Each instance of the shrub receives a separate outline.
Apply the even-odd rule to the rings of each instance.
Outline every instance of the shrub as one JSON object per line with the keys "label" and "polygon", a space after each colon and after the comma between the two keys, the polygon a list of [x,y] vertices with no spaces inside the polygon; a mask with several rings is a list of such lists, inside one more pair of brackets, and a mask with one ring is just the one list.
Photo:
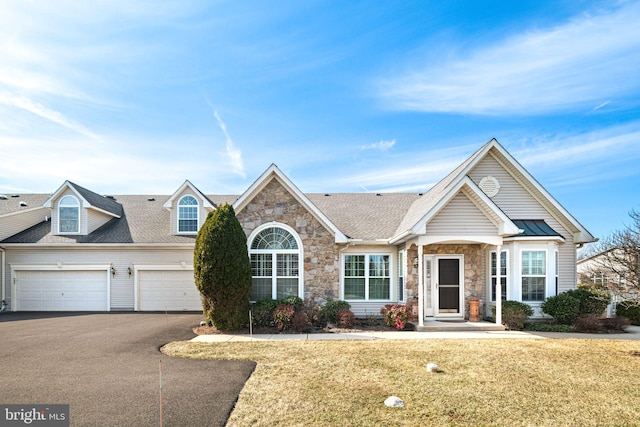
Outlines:
{"label": "shrub", "polygon": [[270,299],[257,300],[254,306],[252,312],[253,324],[257,326],[263,326],[265,327],[272,326],[274,321],[274,311],[278,303],[278,301]]}
{"label": "shrub", "polygon": [[309,321],[306,313],[302,312],[295,312],[294,316],[293,316],[291,328],[294,332],[299,333],[304,332],[309,330]]}
{"label": "shrub", "polygon": [[383,307],[380,312],[383,315],[386,325],[400,330],[404,329],[407,325],[411,317],[411,306],[409,306],[398,304],[388,304]]}
{"label": "shrub", "polygon": [[289,297],[285,297],[278,300],[278,303],[288,304],[293,306],[295,311],[301,311],[304,307],[304,302],[300,297],[296,296],[287,296]]}
{"label": "shrub", "polygon": [[600,316],[606,309],[610,301],[610,297],[608,293],[600,290],[592,290],[584,288],[579,288],[566,291],[565,293],[579,300],[580,302],[579,315],[588,314],[592,314]]}
{"label": "shrub", "polygon": [[605,330],[610,331],[625,331],[631,323],[629,319],[625,317],[619,316],[621,317],[608,318],[600,319],[603,325]]}
{"label": "shrub", "polygon": [[595,314],[582,314],[575,319],[574,324],[575,328],[577,332],[590,333],[600,333],[604,331],[604,325],[600,321],[599,316]]}
{"label": "shrub", "polygon": [[337,312],[336,318],[336,322],[337,326],[345,328],[350,328],[354,326],[355,322],[355,315],[351,310],[347,309],[342,309]]}
{"label": "shrub", "polygon": [[617,305],[616,310],[616,316],[621,317],[628,318],[631,324],[640,326],[640,305],[632,303],[626,302],[622,302]]}
{"label": "shrub", "polygon": [[273,319],[275,324],[279,331],[286,331],[291,327],[295,312],[294,305],[281,303],[276,306],[273,315]]}
{"label": "shrub", "polygon": [[547,298],[542,304],[541,307],[542,312],[551,316],[558,322],[564,324],[572,324],[580,314],[580,300],[565,292],[561,294]]}
{"label": "shrub", "polygon": [[248,317],[250,294],[252,281],[251,268],[247,246],[247,239],[231,205],[225,204],[208,214],[207,218],[196,236],[194,255],[194,276],[195,284],[202,296],[203,304],[203,310],[208,322],[221,330],[232,330],[242,328],[248,324]]}
{"label": "shrub", "polygon": [[[502,324],[511,330],[522,330],[524,327],[524,323],[529,317],[533,315],[533,309],[528,304],[517,301],[510,300],[502,301]],[[495,319],[496,308],[492,307],[493,315]]]}
{"label": "shrub", "polygon": [[331,301],[327,301],[323,308],[323,316],[325,322],[337,323],[337,314],[339,311],[344,309],[349,310],[351,307],[349,303],[345,301],[341,300],[333,300]]}
{"label": "shrub", "polygon": [[304,307],[303,309],[307,316],[309,323],[314,326],[321,327],[325,324],[323,311],[323,307],[320,303],[316,301],[313,296],[304,301]]}
{"label": "shrub", "polygon": [[543,312],[552,316],[560,323],[571,324],[580,316],[590,314],[600,316],[605,310],[610,301],[609,295],[602,291],[580,288],[567,291],[558,295],[547,298],[541,306]]}

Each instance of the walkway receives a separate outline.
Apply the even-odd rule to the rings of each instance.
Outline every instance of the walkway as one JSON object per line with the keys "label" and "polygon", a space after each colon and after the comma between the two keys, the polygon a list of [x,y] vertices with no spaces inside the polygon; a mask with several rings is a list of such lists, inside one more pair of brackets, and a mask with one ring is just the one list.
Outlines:
{"label": "walkway", "polygon": [[252,335],[246,334],[230,335],[222,334],[197,336],[190,341],[194,342],[207,342],[211,343],[232,342],[277,341],[289,341],[293,340],[304,341],[326,341],[330,340],[357,341],[383,339],[410,340],[433,339],[533,339],[604,339],[627,340],[640,340],[640,326],[630,326],[626,333],[614,334],[594,334],[572,333],[515,331],[465,331],[458,330],[429,332],[403,331],[336,333],[288,334],[278,334]]}

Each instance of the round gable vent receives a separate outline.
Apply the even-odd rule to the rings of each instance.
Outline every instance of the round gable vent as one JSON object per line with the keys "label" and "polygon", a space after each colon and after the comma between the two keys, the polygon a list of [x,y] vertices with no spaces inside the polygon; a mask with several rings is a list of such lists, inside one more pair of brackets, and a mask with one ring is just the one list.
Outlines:
{"label": "round gable vent", "polygon": [[496,178],[490,176],[482,178],[479,184],[480,189],[488,196],[491,197],[495,196],[499,191],[500,187],[499,183]]}

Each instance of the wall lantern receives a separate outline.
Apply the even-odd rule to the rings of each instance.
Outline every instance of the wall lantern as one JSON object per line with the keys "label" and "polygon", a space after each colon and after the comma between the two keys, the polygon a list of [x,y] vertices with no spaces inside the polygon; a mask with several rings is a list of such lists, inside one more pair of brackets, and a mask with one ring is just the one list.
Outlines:
{"label": "wall lantern", "polygon": [[112,277],[115,277],[116,273],[116,271],[114,267],[112,265],[111,267],[111,271]]}
{"label": "wall lantern", "polygon": [[128,276],[131,277],[132,275],[132,271],[131,267],[128,267],[127,272],[128,272]]}
{"label": "wall lantern", "polygon": [[413,265],[416,269],[418,267],[419,263],[419,258],[417,257],[416,256],[413,260]]}

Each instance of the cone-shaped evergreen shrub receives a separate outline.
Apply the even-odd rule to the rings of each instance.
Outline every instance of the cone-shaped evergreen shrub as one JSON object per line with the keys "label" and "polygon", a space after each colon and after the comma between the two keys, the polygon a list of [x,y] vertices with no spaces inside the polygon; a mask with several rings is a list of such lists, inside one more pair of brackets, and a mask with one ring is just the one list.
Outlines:
{"label": "cone-shaped evergreen shrub", "polygon": [[248,315],[252,277],[246,237],[231,205],[226,204],[217,208],[214,212],[210,213],[197,235],[194,256],[194,267],[195,283],[203,297],[203,311],[209,322],[221,330],[234,330],[248,325]]}

